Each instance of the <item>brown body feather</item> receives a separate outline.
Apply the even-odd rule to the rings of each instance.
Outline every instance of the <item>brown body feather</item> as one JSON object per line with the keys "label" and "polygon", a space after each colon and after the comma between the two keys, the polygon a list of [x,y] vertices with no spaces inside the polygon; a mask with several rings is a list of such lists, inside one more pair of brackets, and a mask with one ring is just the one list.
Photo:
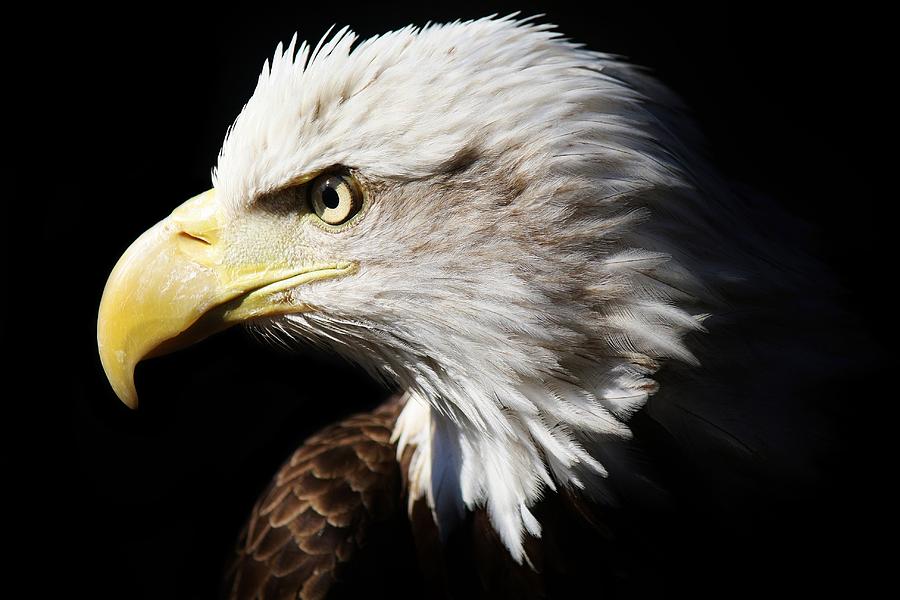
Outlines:
{"label": "brown body feather", "polygon": [[[443,542],[424,500],[419,500],[408,513],[406,473],[412,448],[408,448],[398,463],[390,436],[403,403],[394,397],[374,411],[355,415],[325,428],[305,441],[282,467],[256,503],[240,538],[225,581],[225,597],[231,600],[299,598],[305,600],[360,597],[475,598],[540,598],[569,596],[579,583],[577,573],[597,575],[598,559],[604,552],[597,542],[608,547],[609,536],[601,526],[585,527],[584,512],[573,504],[577,499],[566,494],[550,495],[534,509],[545,525],[543,539],[528,537],[525,545],[533,568],[516,563],[505,548],[483,509],[472,511]],[[586,557],[584,569],[565,547],[583,548],[589,541],[597,553]],[[585,536],[585,540],[572,540],[573,532]]]}
{"label": "brown body feather", "polygon": [[254,507],[246,527],[241,534],[233,563],[229,569],[225,592],[229,599],[266,599],[297,598],[315,600],[340,594],[343,588],[359,579],[370,580],[359,572],[367,561],[359,556],[368,551],[412,547],[395,447],[389,440],[400,405],[393,399],[370,413],[358,414],[327,427],[307,440],[282,467]]}
{"label": "brown body feather", "polygon": [[[228,571],[223,595],[230,600],[373,598],[494,598],[655,597],[670,595],[675,590],[699,597],[715,597],[735,581],[743,581],[743,596],[754,595],[781,578],[777,547],[764,542],[781,539],[780,526],[756,528],[750,537],[706,522],[706,516],[682,507],[612,506],[592,503],[565,489],[547,495],[532,508],[542,527],[542,538],[525,537],[525,549],[531,565],[515,563],[493,528],[483,507],[469,512],[443,540],[423,499],[407,510],[409,447],[398,462],[396,445],[389,441],[403,401],[395,397],[371,412],[358,414],[331,425],[309,438],[279,470],[254,507]],[[772,556],[762,560],[757,556],[761,541]],[[645,418],[635,423],[648,438],[652,432],[641,425]],[[756,569],[762,564],[772,573],[765,576]],[[697,565],[705,565],[702,578],[697,576]],[[748,570],[755,574],[752,582],[746,580]]]}

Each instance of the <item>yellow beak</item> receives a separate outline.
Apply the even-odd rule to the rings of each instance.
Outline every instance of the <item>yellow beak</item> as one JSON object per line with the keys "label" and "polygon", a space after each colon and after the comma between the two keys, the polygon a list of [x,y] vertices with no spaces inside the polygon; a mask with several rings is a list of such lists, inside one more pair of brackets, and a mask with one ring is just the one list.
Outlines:
{"label": "yellow beak", "polygon": [[106,284],[99,308],[97,337],[101,362],[115,393],[129,407],[136,408],[138,400],[134,382],[134,370],[140,360],[182,348],[237,323],[251,319],[307,310],[311,307],[289,302],[289,295],[278,293],[309,282],[340,276],[355,270],[352,263],[290,265],[270,257],[266,260],[236,260],[225,257],[247,255],[227,247],[239,242],[225,240],[226,216],[215,200],[215,190],[210,190],[191,199],[138,238],[117,262]]}

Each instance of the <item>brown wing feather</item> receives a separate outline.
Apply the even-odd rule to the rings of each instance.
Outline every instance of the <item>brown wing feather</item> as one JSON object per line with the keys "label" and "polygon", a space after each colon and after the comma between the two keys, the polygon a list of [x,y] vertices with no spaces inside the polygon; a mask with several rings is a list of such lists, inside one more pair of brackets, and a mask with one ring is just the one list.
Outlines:
{"label": "brown wing feather", "polygon": [[255,506],[239,541],[226,585],[227,597],[233,600],[291,598],[318,600],[329,595],[367,544],[380,546],[381,530],[389,530],[394,544],[408,535],[401,483],[401,475],[390,436],[401,404],[394,398],[373,412],[355,415],[324,429],[307,440],[282,467]]}
{"label": "brown wing feather", "polygon": [[[423,499],[416,502],[410,515],[406,511],[407,473],[412,451],[409,447],[399,463],[390,436],[402,404],[394,398],[371,413],[356,415],[330,426],[309,438],[282,467],[258,501],[240,538],[224,591],[230,600],[298,598],[308,600],[343,597],[442,598],[541,598],[572,597],[587,579],[602,576],[607,590],[616,579],[613,568],[601,576],[604,566],[612,564],[609,535],[603,535],[602,518],[586,528],[585,514],[591,510],[575,510],[573,496],[553,494],[533,508],[545,528],[542,539],[526,537],[526,549],[533,568],[515,563],[494,530],[484,509],[473,510],[443,541]],[[587,548],[592,550],[578,559],[571,550]]]}

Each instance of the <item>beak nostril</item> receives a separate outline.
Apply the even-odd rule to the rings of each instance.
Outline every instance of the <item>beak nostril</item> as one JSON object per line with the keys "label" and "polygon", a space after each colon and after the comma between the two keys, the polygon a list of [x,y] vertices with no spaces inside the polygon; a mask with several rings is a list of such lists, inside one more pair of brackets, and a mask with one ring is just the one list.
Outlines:
{"label": "beak nostril", "polygon": [[204,238],[190,233],[182,230],[177,234],[181,237],[191,240],[200,242],[206,245],[212,245],[211,242]]}

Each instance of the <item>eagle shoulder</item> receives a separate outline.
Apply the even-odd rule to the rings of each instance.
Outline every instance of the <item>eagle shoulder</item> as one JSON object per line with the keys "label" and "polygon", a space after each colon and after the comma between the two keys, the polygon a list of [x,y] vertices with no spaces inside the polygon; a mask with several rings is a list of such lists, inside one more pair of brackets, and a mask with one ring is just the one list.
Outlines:
{"label": "eagle shoulder", "polygon": [[239,540],[227,574],[224,596],[232,600],[243,599],[299,598],[310,600],[332,597],[345,585],[374,580],[358,572],[361,564],[371,563],[360,557],[373,547],[382,548],[388,530],[392,546],[412,548],[410,534],[404,535],[403,523],[409,529],[395,447],[390,441],[392,428],[400,408],[396,400],[390,400],[372,412],[353,415],[318,432],[303,443],[280,469],[255,505]]}

